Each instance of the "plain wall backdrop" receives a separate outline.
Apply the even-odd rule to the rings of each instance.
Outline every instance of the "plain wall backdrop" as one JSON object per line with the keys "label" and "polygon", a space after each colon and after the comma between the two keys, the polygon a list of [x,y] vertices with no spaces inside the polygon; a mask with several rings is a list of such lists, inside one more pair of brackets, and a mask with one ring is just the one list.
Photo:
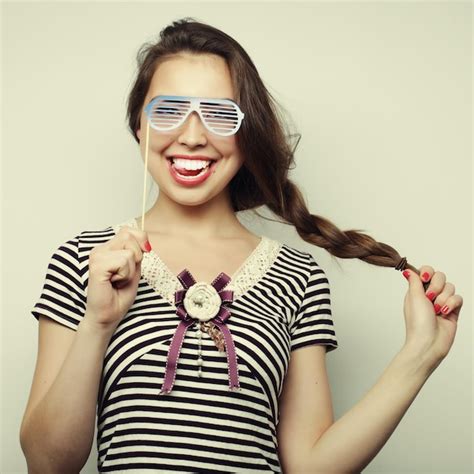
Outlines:
{"label": "plain wall backdrop", "polygon": [[[343,230],[357,228],[392,246],[417,267],[427,264],[444,273],[464,299],[456,339],[449,355],[433,373],[386,444],[364,472],[389,473],[472,473],[472,276],[471,49],[472,5],[468,2],[447,2],[191,3],[155,2],[55,2],[3,3],[2,34],[3,233],[2,378],[2,473],[27,473],[26,464],[19,442],[19,428],[29,393],[36,358],[38,324],[30,312],[41,291],[49,258],[59,245],[84,230],[100,229],[141,214],[143,167],[138,146],[125,128],[126,99],[135,73],[135,55],[142,43],[156,39],[160,30],[175,19],[190,16],[220,28],[238,40],[252,58],[269,90],[289,113],[302,137],[290,176],[302,189],[312,212],[330,219]],[[403,301],[408,285],[400,272],[354,260],[338,259],[339,267],[325,250],[302,241],[293,228],[250,215],[238,215],[251,230],[312,253],[327,275],[331,286],[332,306],[339,346],[327,359],[336,420],[349,410],[371,388],[405,341]],[[96,473],[96,441],[83,473]],[[258,211],[274,219],[268,210]]]}

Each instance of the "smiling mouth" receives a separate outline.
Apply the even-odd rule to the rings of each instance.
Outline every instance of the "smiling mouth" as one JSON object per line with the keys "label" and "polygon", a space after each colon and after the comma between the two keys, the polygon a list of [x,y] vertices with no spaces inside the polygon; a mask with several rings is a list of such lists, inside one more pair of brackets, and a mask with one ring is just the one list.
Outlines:
{"label": "smiling mouth", "polygon": [[221,160],[210,160],[208,164],[203,168],[193,170],[182,168],[178,168],[174,162],[174,157],[170,156],[167,156],[166,159],[169,164],[170,172],[173,172],[184,179],[188,179],[191,180],[200,178],[202,176],[206,175],[210,176],[214,172],[216,167]]}
{"label": "smiling mouth", "polygon": [[199,176],[203,174],[208,171],[209,167],[215,162],[211,159],[206,166],[202,168],[193,169],[189,169],[182,167],[177,167],[172,156],[166,159],[169,161],[171,167],[180,175],[186,177],[190,176],[195,177]]}

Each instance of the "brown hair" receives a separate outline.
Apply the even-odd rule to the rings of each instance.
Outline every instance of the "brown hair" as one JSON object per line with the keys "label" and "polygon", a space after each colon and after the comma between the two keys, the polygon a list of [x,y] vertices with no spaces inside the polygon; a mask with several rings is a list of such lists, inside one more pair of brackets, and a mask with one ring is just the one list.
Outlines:
{"label": "brown hair", "polygon": [[419,274],[418,270],[407,262],[394,248],[354,229],[343,231],[327,219],[310,213],[300,190],[288,177],[288,172],[294,163],[295,146],[291,143],[294,136],[290,134],[281,112],[284,108],[277,103],[262,81],[252,60],[238,42],[221,30],[186,16],[161,30],[159,40],[154,43],[146,43],[141,47],[136,56],[138,71],[128,99],[127,116],[128,126],[137,143],[140,143],[136,132],[140,127],[140,118],[146,95],[155,70],[162,61],[180,53],[203,54],[214,54],[224,58],[230,70],[236,101],[246,116],[236,136],[236,143],[244,158],[244,164],[229,184],[232,205],[235,212],[251,210],[261,217],[254,209],[264,205],[283,220],[277,222],[293,225],[301,238],[305,241],[325,249],[333,256],[341,258],[358,258],[370,264],[403,270],[407,268]]}

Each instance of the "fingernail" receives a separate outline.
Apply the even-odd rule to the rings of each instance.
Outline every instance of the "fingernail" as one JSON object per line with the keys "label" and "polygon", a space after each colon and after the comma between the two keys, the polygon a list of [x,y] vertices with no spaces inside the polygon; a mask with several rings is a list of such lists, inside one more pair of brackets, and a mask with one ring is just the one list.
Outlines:
{"label": "fingernail", "polygon": [[447,314],[449,311],[449,307],[445,305],[441,310],[441,311],[443,314]]}
{"label": "fingernail", "polygon": [[422,280],[425,282],[427,282],[429,279],[429,273],[425,272],[424,272],[422,276]]}
{"label": "fingernail", "polygon": [[436,314],[438,314],[441,307],[439,304],[434,304],[435,315]]}
{"label": "fingernail", "polygon": [[410,272],[407,270],[406,270],[402,272],[403,276],[408,280],[410,275]]}
{"label": "fingernail", "polygon": [[145,243],[145,248],[147,252],[150,252],[151,250],[152,249],[150,244],[148,240]]}
{"label": "fingernail", "polygon": [[427,298],[431,301],[434,299],[435,293],[431,291],[426,294]]}

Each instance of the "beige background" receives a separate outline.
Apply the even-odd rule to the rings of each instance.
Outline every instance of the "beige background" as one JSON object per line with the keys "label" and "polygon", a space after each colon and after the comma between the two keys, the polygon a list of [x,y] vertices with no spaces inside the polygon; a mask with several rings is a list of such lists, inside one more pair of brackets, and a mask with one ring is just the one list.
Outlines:
{"label": "beige background", "polygon": [[[329,218],[342,229],[358,228],[398,249],[414,266],[429,264],[446,274],[464,300],[457,337],[451,352],[426,383],[391,438],[364,472],[391,473],[472,473],[472,310],[471,11],[470,2],[446,2],[196,3],[154,3],[40,3],[3,3],[2,29],[3,238],[2,375],[2,473],[26,473],[26,464],[19,445],[19,427],[31,384],[37,350],[37,322],[29,312],[39,296],[50,255],[63,242],[84,230],[103,228],[141,213],[143,167],[137,146],[125,128],[125,103],[134,72],[136,51],[143,42],[154,39],[167,23],[184,16],[192,16],[219,27],[238,40],[251,56],[270,91],[290,113],[303,136],[297,154],[297,167],[291,174],[304,191],[312,212]],[[328,253],[301,240],[292,228],[249,216],[240,217],[253,230],[312,253],[327,273],[331,286],[333,313],[340,347],[327,357],[336,418],[343,416],[369,390],[404,343],[403,299],[408,285],[400,273],[354,260],[339,260],[340,268],[332,262]],[[96,441],[83,473],[96,473]]]}

